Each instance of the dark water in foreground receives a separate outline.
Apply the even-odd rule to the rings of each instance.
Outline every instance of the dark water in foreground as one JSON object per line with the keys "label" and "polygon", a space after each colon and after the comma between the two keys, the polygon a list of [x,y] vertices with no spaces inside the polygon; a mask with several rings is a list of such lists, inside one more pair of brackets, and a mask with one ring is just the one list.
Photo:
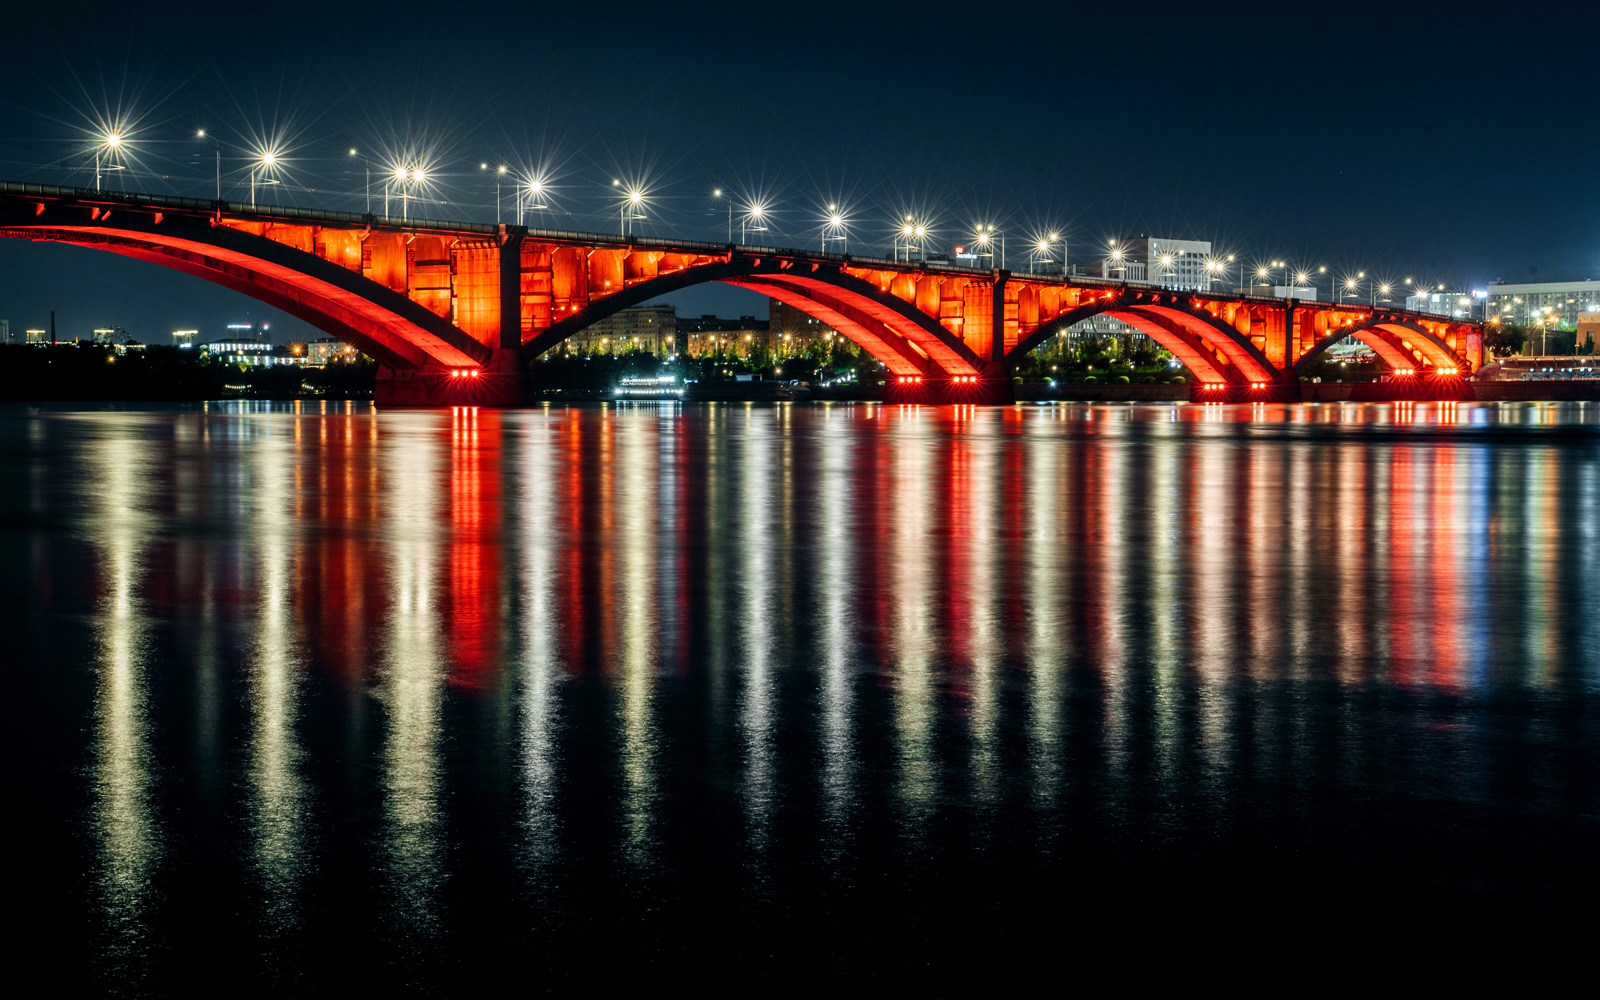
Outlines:
{"label": "dark water in foreground", "polygon": [[1590,906],[1600,885],[1600,408],[1593,405],[913,408],[734,405],[381,413],[216,403],[182,410],[0,412],[0,539],[5,637],[5,821],[13,954],[51,947],[59,981],[168,993],[186,984],[297,993],[397,983],[455,993],[489,976],[513,978],[519,992],[576,992],[652,975],[903,976],[1051,962],[1107,930],[1182,935],[1405,908]]}

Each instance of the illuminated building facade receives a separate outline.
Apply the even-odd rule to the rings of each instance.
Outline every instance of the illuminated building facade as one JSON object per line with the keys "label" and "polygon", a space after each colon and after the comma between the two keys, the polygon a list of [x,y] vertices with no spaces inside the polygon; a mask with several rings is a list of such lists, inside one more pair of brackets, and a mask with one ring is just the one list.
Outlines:
{"label": "illuminated building facade", "polygon": [[307,359],[304,353],[295,354],[292,347],[280,348],[261,340],[245,340],[225,339],[199,344],[198,349],[205,357],[229,363],[254,367],[266,367],[285,364],[307,364]]}
{"label": "illuminated building facade", "polygon": [[1214,276],[1205,266],[1212,253],[1210,241],[1141,237],[1115,240],[1101,260],[1090,262],[1089,267],[1095,267],[1100,272],[1090,276],[1133,282],[1145,282],[1167,288],[1209,292]]}
{"label": "illuminated building facade", "polygon": [[675,307],[664,305],[648,305],[624,309],[597,321],[567,341],[567,348],[574,354],[620,354],[638,350],[660,355],[676,353],[677,320]]}
{"label": "illuminated building facade", "polygon": [[1575,329],[1580,312],[1600,312],[1600,281],[1592,280],[1571,282],[1515,284],[1493,283],[1488,286],[1488,307],[1486,317],[1488,321],[1516,325]]}
{"label": "illuminated building facade", "polygon": [[324,366],[335,360],[353,361],[360,355],[353,347],[333,338],[320,338],[304,345],[306,362],[310,366]]}
{"label": "illuminated building facade", "polygon": [[839,334],[832,327],[809,315],[799,308],[774,299],[770,306],[768,329],[768,346],[781,356],[793,356],[801,354],[818,342],[830,342]]}
{"label": "illuminated building facade", "polygon": [[1479,298],[1472,293],[1464,291],[1454,291],[1441,287],[1421,292],[1406,296],[1406,308],[1421,313],[1448,316],[1454,318],[1472,318],[1480,307]]}

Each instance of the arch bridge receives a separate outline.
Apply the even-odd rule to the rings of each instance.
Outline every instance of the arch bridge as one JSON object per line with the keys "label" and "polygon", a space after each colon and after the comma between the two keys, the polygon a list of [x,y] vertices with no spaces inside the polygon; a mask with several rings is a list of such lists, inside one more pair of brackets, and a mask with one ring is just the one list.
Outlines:
{"label": "arch bridge", "polygon": [[0,182],[0,237],[69,243],[148,261],[227,286],[296,316],[373,357],[379,364],[378,402],[397,405],[516,404],[523,400],[526,363],[604,316],[680,288],[713,281],[744,287],[797,307],[846,336],[885,365],[891,401],[1006,402],[1012,400],[1012,371],[1025,354],[1081,320],[1103,315],[1123,321],[1173,353],[1195,375],[1191,398],[1217,401],[1299,399],[1299,376],[1333,344],[1350,335],[1368,343],[1396,377],[1424,383],[1469,375],[1483,364],[1482,325],[1445,317],[1365,306],[1172,290],[1142,285],[795,250],[385,217]]}

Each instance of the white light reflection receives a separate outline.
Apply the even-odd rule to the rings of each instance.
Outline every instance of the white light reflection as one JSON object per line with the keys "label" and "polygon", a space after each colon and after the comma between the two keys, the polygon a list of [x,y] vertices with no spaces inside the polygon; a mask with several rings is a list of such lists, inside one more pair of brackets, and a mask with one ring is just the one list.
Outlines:
{"label": "white light reflection", "polygon": [[853,736],[853,647],[851,636],[857,620],[853,612],[852,563],[855,500],[852,488],[852,443],[869,429],[854,426],[855,407],[829,407],[825,410],[822,439],[820,563],[823,678],[821,696],[822,792],[825,823],[830,835],[824,847],[825,858],[834,865],[848,852],[847,838],[855,812],[855,744]]}
{"label": "white light reflection", "polygon": [[968,561],[966,642],[970,665],[970,728],[972,739],[972,788],[974,797],[988,816],[999,803],[998,719],[1000,654],[1003,647],[1001,571],[1001,543],[997,512],[1006,411],[965,406],[969,419],[955,424],[953,445],[961,459],[954,473],[965,482],[952,483],[951,494],[967,498],[964,522],[951,526],[966,540]]}
{"label": "white light reflection", "polygon": [[[1063,667],[1069,650],[1085,642],[1064,613],[1071,596],[1063,580],[1063,569],[1073,557],[1073,540],[1082,534],[1071,529],[1071,520],[1088,516],[1071,501],[1081,496],[1067,466],[1076,449],[1085,450],[1073,436],[1063,407],[1051,407],[1030,413],[1027,446],[1023,447],[1024,493],[1011,516],[1025,521],[1026,597],[1024,604],[1028,622],[1026,649],[1029,688],[1028,751],[1035,808],[1048,814],[1060,787],[1063,747],[1061,708]],[[1047,837],[1053,835],[1051,826],[1042,827]]]}
{"label": "white light reflection", "polygon": [[737,417],[743,422],[739,466],[743,472],[739,526],[741,539],[738,584],[743,606],[739,617],[744,626],[740,648],[744,662],[738,721],[745,746],[744,800],[752,855],[758,859],[767,853],[775,791],[773,748],[773,618],[780,613],[775,601],[772,549],[784,546],[774,519],[776,498],[770,476],[775,464],[772,409],[747,407]]}
{"label": "white light reflection", "polygon": [[558,430],[548,409],[527,416],[520,437],[520,506],[521,606],[518,610],[521,629],[522,659],[520,668],[522,731],[521,747],[527,832],[527,864],[535,871],[538,882],[557,862],[561,844],[557,817],[559,700],[557,689],[562,677],[556,643],[557,610],[554,591],[558,544],[556,506],[550,484],[555,483]]}
{"label": "white light reflection", "polygon": [[625,851],[633,864],[641,869],[649,865],[655,847],[654,814],[658,797],[656,782],[657,735],[654,731],[654,704],[659,656],[659,613],[656,568],[658,532],[657,511],[657,439],[653,426],[635,410],[606,423],[602,433],[617,436],[612,476],[618,476],[618,488],[601,494],[613,498],[610,519],[620,540],[622,562],[615,616],[620,616],[622,763],[626,786],[623,810],[626,833]]}
{"label": "white light reflection", "polygon": [[894,609],[890,619],[895,662],[893,672],[896,739],[900,767],[899,794],[905,806],[899,813],[903,838],[915,845],[921,843],[933,808],[937,774],[933,752],[934,698],[936,694],[933,661],[938,641],[930,587],[935,575],[931,555],[940,542],[931,515],[935,501],[928,484],[940,445],[926,425],[936,419],[925,407],[895,407],[889,416],[890,488],[881,502],[890,505],[885,518],[894,525],[889,547],[893,566]]}
{"label": "white light reflection", "polygon": [[102,596],[93,616],[99,665],[96,678],[93,786],[93,829],[98,849],[94,884],[110,938],[107,949],[111,957],[132,971],[140,967],[148,939],[144,925],[151,899],[151,872],[161,853],[161,836],[152,814],[152,752],[149,744],[148,695],[145,671],[149,626],[139,594],[141,561],[154,527],[145,492],[157,481],[151,449],[137,438],[141,425],[126,414],[113,414],[103,422],[90,418],[97,436],[88,449],[93,474],[85,486],[92,500],[85,530],[100,552]]}
{"label": "white light reflection", "polygon": [[274,931],[283,931],[295,922],[297,890],[304,876],[303,856],[305,789],[296,768],[300,752],[294,733],[301,671],[294,649],[291,600],[291,540],[294,533],[291,444],[278,437],[257,440],[242,458],[254,465],[253,501],[246,513],[260,547],[258,591],[260,596],[255,647],[249,674],[249,694],[252,716],[248,774],[252,792],[252,833],[256,867],[268,923]]}
{"label": "white light reflection", "polygon": [[384,491],[390,499],[384,523],[390,567],[389,609],[379,661],[377,696],[386,708],[382,779],[385,797],[385,880],[399,919],[394,924],[420,935],[433,935],[442,928],[437,896],[445,878],[439,740],[444,678],[442,622],[436,602],[439,579],[441,530],[450,520],[439,485],[443,473],[439,421],[451,419],[448,414],[384,414],[377,419],[382,423],[380,455]]}

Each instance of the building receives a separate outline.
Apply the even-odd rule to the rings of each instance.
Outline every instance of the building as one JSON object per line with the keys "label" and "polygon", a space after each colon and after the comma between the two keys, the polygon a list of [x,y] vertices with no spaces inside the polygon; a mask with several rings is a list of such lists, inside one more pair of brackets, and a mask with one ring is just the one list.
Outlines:
{"label": "building", "polygon": [[697,318],[679,317],[677,323],[677,342],[681,353],[693,357],[721,352],[743,356],[756,347],[769,343],[770,321],[759,320],[752,316],[742,316],[735,319],[723,318],[707,314]]}
{"label": "building", "polygon": [[1411,311],[1446,316],[1457,319],[1476,318],[1479,307],[1474,293],[1446,290],[1443,285],[1433,290],[1419,292],[1406,297],[1406,308]]}
{"label": "building", "polygon": [[567,339],[562,349],[573,354],[619,354],[639,350],[659,355],[669,355],[676,352],[677,320],[675,306],[653,305],[625,309],[595,322]]}
{"label": "building", "polygon": [[279,348],[263,340],[249,339],[223,339],[199,344],[197,348],[204,357],[233,364],[255,367],[265,367],[284,364],[304,364],[308,361],[303,353],[296,354],[292,348]]}
{"label": "building", "polygon": [[1221,276],[1206,265],[1213,260],[1211,243],[1207,241],[1141,237],[1112,241],[1102,259],[1090,263],[1099,265],[1100,276],[1108,280],[1141,281],[1167,288],[1184,290],[1209,291],[1213,280]]}
{"label": "building", "polygon": [[1574,330],[1581,312],[1600,312],[1600,281],[1592,280],[1584,281],[1526,284],[1491,283],[1487,289],[1488,302],[1485,318],[1489,321],[1521,326],[1558,328],[1564,330]]}
{"label": "building", "polygon": [[9,324],[9,320],[0,319],[0,344],[12,344]]}
{"label": "building", "polygon": [[1600,310],[1593,309],[1580,312],[1575,331],[1575,349],[1580,352],[1586,352],[1593,351],[1600,355]]}
{"label": "building", "polygon": [[355,360],[358,356],[355,348],[334,338],[326,337],[315,340],[304,346],[305,350],[306,364],[313,366],[324,366],[332,361],[341,360],[348,361]]}
{"label": "building", "polygon": [[50,345],[52,341],[49,330],[40,328],[33,328],[25,330],[25,342],[30,345]]}
{"label": "building", "polygon": [[800,309],[774,299],[770,305],[767,345],[781,356],[795,356],[803,353],[818,342],[830,342],[839,335],[832,327],[809,315]]}
{"label": "building", "polygon": [[1287,299],[1291,298],[1301,301],[1321,301],[1318,297],[1318,287],[1307,285],[1294,285],[1290,286],[1280,285],[1256,284],[1243,289],[1243,293],[1254,296]]}
{"label": "building", "polygon": [[1109,258],[1072,266],[1072,275],[1103,280],[1143,283],[1147,280],[1146,264],[1120,258],[1114,259]]}

